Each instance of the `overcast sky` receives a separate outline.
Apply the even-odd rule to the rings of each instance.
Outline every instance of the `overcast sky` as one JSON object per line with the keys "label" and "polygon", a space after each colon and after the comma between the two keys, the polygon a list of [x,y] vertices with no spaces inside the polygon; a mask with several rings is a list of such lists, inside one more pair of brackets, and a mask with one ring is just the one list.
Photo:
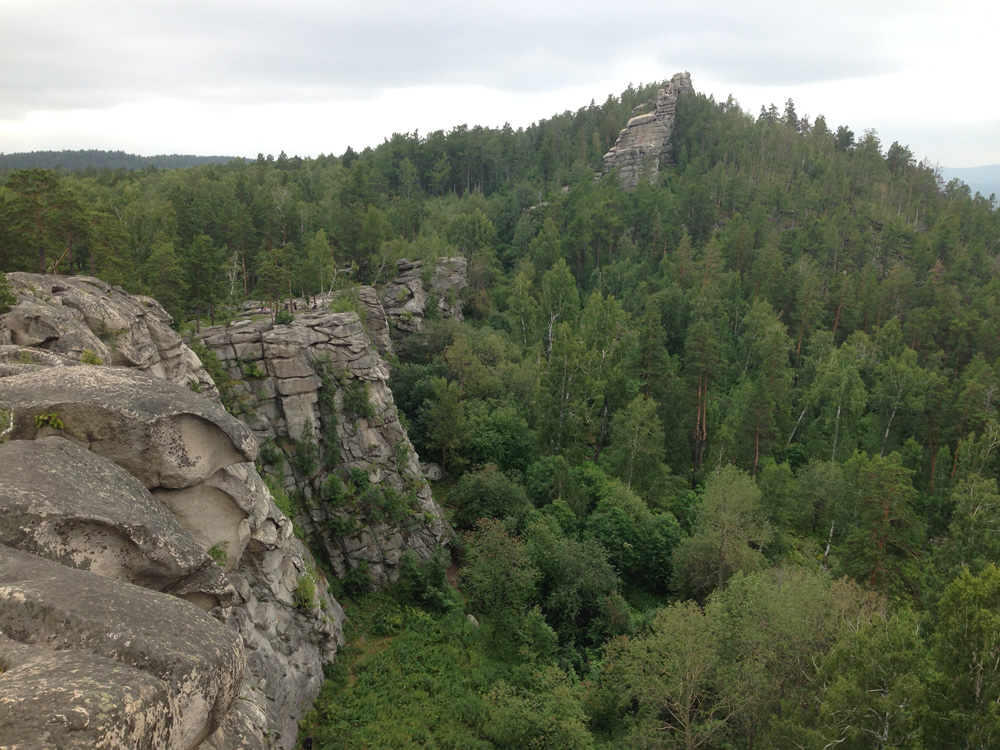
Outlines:
{"label": "overcast sky", "polygon": [[149,155],[168,153],[253,156],[264,153],[312,156],[377,145],[394,132],[428,132],[461,124],[518,127],[619,94],[627,85],[658,81],[687,69],[697,90],[724,101],[731,93],[746,111],[793,98],[799,115],[826,115],[828,125],[877,130],[885,147],[897,140],[931,163],[954,167],[1000,163],[1000,113],[996,59],[999,7],[994,0],[685,0],[547,2],[543,0],[367,0],[0,0],[0,152],[97,148]]}

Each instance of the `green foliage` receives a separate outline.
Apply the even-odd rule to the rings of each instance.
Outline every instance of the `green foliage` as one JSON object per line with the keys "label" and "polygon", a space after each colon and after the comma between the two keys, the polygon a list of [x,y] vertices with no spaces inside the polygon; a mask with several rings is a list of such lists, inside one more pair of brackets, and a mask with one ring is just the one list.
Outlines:
{"label": "green foliage", "polygon": [[300,477],[308,479],[313,477],[317,473],[319,454],[319,447],[316,441],[312,422],[308,420],[303,427],[302,438],[293,441],[290,459],[291,464],[297,472]]}
{"label": "green foliage", "polygon": [[276,313],[274,321],[275,325],[290,325],[294,320],[294,315],[291,311],[283,309]]}
{"label": "green foliage", "polygon": [[488,465],[481,470],[463,475],[449,496],[455,507],[453,521],[458,528],[471,530],[482,518],[505,520],[510,518],[517,527],[522,523],[531,506],[523,487],[517,482],[512,480],[494,465]]}
{"label": "green foliage", "polygon": [[432,612],[445,612],[452,609],[461,609],[460,599],[448,583],[447,576],[448,558],[444,548],[438,548],[429,559],[421,563],[412,551],[405,552],[400,559],[398,580],[391,587],[392,593],[401,604],[421,607]]}
{"label": "green foliage", "polygon": [[340,292],[330,300],[329,311],[335,313],[352,312],[358,315],[359,320],[364,324],[367,320],[367,311],[361,301],[356,288],[352,288]]}
{"label": "green foliage", "polygon": [[220,566],[225,566],[228,559],[229,541],[222,541],[212,546],[208,551],[208,555]]}
{"label": "green foliage", "polygon": [[40,429],[46,427],[59,430],[63,429],[64,425],[62,420],[58,414],[54,412],[47,412],[36,415],[34,419],[36,427]]}
{"label": "green foliage", "polygon": [[486,697],[489,707],[483,730],[484,736],[497,747],[524,748],[528,747],[552,750],[575,748],[582,750],[595,746],[587,726],[587,718],[582,705],[583,687],[559,667],[551,666],[533,671],[527,684],[517,685],[502,681],[497,682]]}
{"label": "green foliage", "polygon": [[861,454],[855,455],[848,467],[855,476],[855,525],[845,540],[841,570],[883,594],[897,598],[917,595],[919,591],[919,568],[917,564],[923,539],[923,522],[915,513],[913,505],[916,494],[911,482],[911,473],[902,466],[898,453],[886,457],[878,456],[870,458]]}
{"label": "green foliage", "polygon": [[763,567],[765,559],[761,551],[771,534],[760,504],[761,493],[749,476],[732,466],[724,466],[714,472],[707,482],[701,503],[696,512],[692,536],[681,540],[676,549],[674,565],[678,586],[693,596],[702,597],[725,584],[732,575],[739,571],[749,572]]}
{"label": "green foliage", "polygon": [[938,605],[938,626],[934,641],[934,662],[939,672],[937,716],[940,724],[939,739],[941,747],[959,747],[964,740],[977,747],[990,747],[1000,740],[1000,668],[995,655],[1000,651],[1000,572],[995,565],[990,565],[977,576],[964,569],[946,588]]}
{"label": "green foliage", "polygon": [[516,631],[521,618],[537,600],[536,584],[541,574],[534,565],[524,544],[518,537],[510,536],[499,521],[482,519],[475,533],[467,534],[463,540],[466,550],[466,562],[461,572],[462,589],[472,612],[485,617],[493,624],[496,635],[500,638],[510,638]]}
{"label": "green foliage", "polygon": [[246,361],[241,361],[240,368],[242,375],[249,380],[261,379],[267,376],[266,372],[261,369],[259,361],[255,360],[248,360]]}
{"label": "green foliage", "polygon": [[344,387],[343,404],[344,410],[356,417],[370,419],[375,416],[375,407],[370,398],[370,388],[368,382],[355,378],[349,378]]}
{"label": "green foliage", "polygon": [[232,388],[232,382],[227,371],[214,351],[210,350],[199,337],[193,336],[187,339],[188,345],[198,357],[206,371],[212,379],[219,391],[221,400],[226,410],[232,412],[235,406]]}
{"label": "green foliage", "polygon": [[296,511],[293,501],[278,480],[270,475],[265,475],[264,478],[265,483],[273,498],[276,506],[283,514],[289,518],[294,518]]}
{"label": "green foliage", "polygon": [[273,471],[280,472],[284,464],[284,455],[276,445],[272,439],[268,438],[260,444],[258,456],[261,461]]}
{"label": "green foliage", "polygon": [[299,609],[315,609],[318,605],[316,582],[312,574],[308,572],[299,577],[294,596],[295,606]]}
{"label": "green foliage", "polygon": [[320,488],[320,497],[322,501],[333,507],[339,506],[345,497],[344,486],[340,477],[335,474],[330,474],[324,480]]}
{"label": "green foliage", "polygon": [[343,579],[343,588],[345,596],[357,597],[368,593],[372,587],[372,583],[369,564],[366,560],[360,560],[356,566],[348,570]]}
{"label": "green foliage", "polygon": [[11,288],[5,273],[0,270],[0,315],[6,314],[16,305],[18,301]]}
{"label": "green foliage", "polygon": [[100,366],[104,364],[103,359],[90,349],[86,348],[81,351],[80,361],[86,364]]}

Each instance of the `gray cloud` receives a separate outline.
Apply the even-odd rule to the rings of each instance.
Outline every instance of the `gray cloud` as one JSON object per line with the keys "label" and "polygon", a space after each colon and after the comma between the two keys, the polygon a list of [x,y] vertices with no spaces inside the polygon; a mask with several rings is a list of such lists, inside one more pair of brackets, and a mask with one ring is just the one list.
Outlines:
{"label": "gray cloud", "polygon": [[37,0],[19,5],[0,31],[0,114],[9,118],[33,109],[100,108],[159,96],[220,103],[280,102],[372,95],[387,88],[410,86],[481,85],[501,91],[545,91],[592,81],[613,61],[643,52],[663,62],[665,77],[681,67],[736,83],[793,84],[884,72],[899,65],[884,37],[888,18],[869,13],[861,24],[848,2],[823,12],[810,3],[776,1],[766,6],[730,1],[680,9],[661,2],[640,2],[629,6],[584,0],[569,8],[519,0],[493,5],[446,0],[422,4],[410,2],[338,3],[243,1],[143,3],[102,0],[72,3]]}

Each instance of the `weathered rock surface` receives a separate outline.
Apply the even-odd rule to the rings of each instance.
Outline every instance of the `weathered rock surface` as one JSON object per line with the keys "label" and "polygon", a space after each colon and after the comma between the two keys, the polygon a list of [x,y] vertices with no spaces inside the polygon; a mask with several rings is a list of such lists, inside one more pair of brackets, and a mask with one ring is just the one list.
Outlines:
{"label": "weathered rock surface", "polygon": [[[6,667],[0,677],[0,718],[4,741],[27,747],[132,747],[113,739],[118,732],[133,734],[140,729],[161,740],[157,747],[188,748],[196,746],[218,728],[241,690],[245,665],[244,647],[238,635],[207,614],[180,599],[55,563],[0,545],[0,632],[7,638],[0,642],[0,661]],[[72,667],[72,657],[15,647],[10,641],[55,652],[76,651],[106,660],[76,659],[75,670],[90,667],[114,673],[116,663],[146,674],[122,675],[124,682],[104,687],[111,695],[102,702],[93,683],[95,672],[62,672],[57,666]],[[39,720],[47,719],[41,727],[24,727],[24,716],[33,714]],[[39,731],[50,733],[51,744],[38,742]],[[166,687],[160,689],[144,675],[152,675]],[[75,682],[77,686],[70,694],[63,689]],[[108,721],[121,721],[120,728]]]}
{"label": "weathered rock surface", "polygon": [[[170,747],[173,722],[170,714],[168,685],[154,674],[87,652],[74,649],[58,650],[16,643],[0,635],[0,740],[5,748],[136,748],[151,750]],[[110,690],[108,686],[120,686],[120,690]]]}
{"label": "weathered rock surface", "polygon": [[[394,579],[402,552],[411,550],[424,560],[449,539],[451,532],[420,471],[419,461],[402,427],[387,383],[389,370],[356,314],[309,311],[297,315],[291,325],[275,326],[265,321],[202,330],[203,343],[220,358],[237,384],[232,387],[241,417],[254,431],[263,447],[261,455],[273,475],[284,473],[284,488],[305,500],[296,518],[322,545],[335,572],[340,575],[365,563],[375,584]],[[364,495],[409,504],[406,512],[389,518],[360,497]],[[354,471],[367,479],[360,489],[348,481]]]}
{"label": "weathered rock surface", "polygon": [[398,341],[421,329],[425,319],[433,314],[441,318],[453,318],[459,322],[463,320],[460,293],[467,285],[467,261],[464,257],[439,258],[425,280],[425,269],[422,261],[400,260],[396,262],[397,275],[383,290],[382,303],[391,326],[392,334]]}
{"label": "weathered rock surface", "polygon": [[171,319],[161,305],[151,298],[130,294],[95,278],[17,273],[6,274],[19,303],[8,313],[0,317],[0,330],[7,328],[7,342],[0,334],[0,344],[8,343],[58,352],[79,360],[86,349],[106,363],[137,368],[159,378],[182,385],[194,384],[205,394],[218,399],[218,393],[212,380],[197,357],[170,327]]}
{"label": "weathered rock surface", "polygon": [[235,590],[204,550],[195,543],[174,516],[134,477],[114,464],[59,436],[30,441],[20,440],[0,444],[0,543],[79,569],[187,598],[209,610],[217,606],[233,606],[236,602]]}
{"label": "weathered rock surface", "polygon": [[606,175],[616,169],[623,187],[631,191],[644,176],[655,181],[660,164],[670,161],[670,135],[672,130],[677,99],[680,94],[693,92],[689,72],[675,74],[663,89],[658,90],[654,112],[638,115],[631,118],[625,128],[621,131],[615,144],[603,157],[603,170]]}
{"label": "weathered rock surface", "polygon": [[[166,366],[122,368],[81,364],[79,344],[92,342],[83,327],[96,336],[82,310],[91,309],[93,301],[74,299],[74,293],[128,297],[90,280],[40,277],[75,307],[21,289],[19,305],[0,319],[0,440],[15,439],[0,446],[0,541],[24,547],[34,569],[66,571],[95,631],[99,623],[107,639],[132,630],[118,618],[136,589],[171,603],[154,619],[169,638],[201,640],[197,624],[211,609],[211,624],[236,644],[246,679],[227,682],[216,672],[211,680],[226,698],[210,706],[187,687],[178,698],[156,670],[151,673],[94,648],[57,605],[30,604],[48,587],[18,573],[17,580],[2,578],[16,568],[0,557],[0,616],[26,621],[8,602],[43,610],[49,641],[26,641],[26,632],[42,631],[33,625],[17,632],[6,619],[0,625],[0,745],[22,747],[133,747],[293,748],[299,721],[320,691],[323,665],[331,662],[342,639],[343,612],[329,594],[324,580],[250,461],[256,455],[257,443],[249,428],[188,388],[153,377],[167,374]],[[56,333],[18,339],[35,346],[13,344],[4,320],[22,321],[39,301],[61,312],[76,310]],[[171,653],[148,640],[131,640],[135,658],[152,664]],[[175,361],[201,363],[182,342]],[[124,591],[119,599],[103,600],[91,591]],[[132,588],[133,582],[178,596]],[[226,666],[218,655],[212,670]]]}
{"label": "weathered rock surface", "polygon": [[126,469],[147,487],[183,488],[205,480],[223,466],[256,458],[257,444],[249,430],[239,421],[193,391],[129,369],[95,366],[37,368],[32,371],[0,379],[0,405],[16,414],[13,438],[28,439],[56,434],[69,437]]}

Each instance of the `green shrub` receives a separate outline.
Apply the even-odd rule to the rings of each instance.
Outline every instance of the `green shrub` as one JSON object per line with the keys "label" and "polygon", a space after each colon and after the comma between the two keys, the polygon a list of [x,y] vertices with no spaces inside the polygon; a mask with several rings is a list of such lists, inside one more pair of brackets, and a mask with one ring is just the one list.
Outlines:
{"label": "green shrub", "polygon": [[81,351],[80,361],[86,364],[100,366],[104,364],[103,359],[97,355],[94,351],[88,348],[86,348]]}
{"label": "green shrub", "polygon": [[324,481],[320,488],[320,499],[332,506],[336,506],[340,505],[345,496],[342,480],[335,474],[330,474]]}
{"label": "green shrub", "polygon": [[399,565],[399,575],[391,590],[393,594],[400,603],[424,607],[433,611],[442,612],[461,606],[456,593],[449,585],[447,579],[448,556],[443,548],[438,548],[429,560],[421,563],[415,554],[409,550],[402,555]]}
{"label": "green shrub", "polygon": [[63,422],[57,413],[51,412],[53,413],[43,413],[35,416],[36,428],[49,427],[62,430],[64,426]]}
{"label": "green shrub", "polygon": [[351,379],[345,388],[344,393],[343,405],[345,410],[359,417],[369,419],[375,417],[375,408],[370,399],[370,392],[369,385],[366,381],[362,381],[355,379]]}
{"label": "green shrub", "polygon": [[266,377],[266,373],[260,368],[259,363],[255,360],[249,360],[241,362],[241,371],[245,379],[261,379]]}
{"label": "green shrub", "polygon": [[274,500],[275,504],[282,513],[290,519],[294,517],[295,513],[295,508],[293,503],[288,494],[277,480],[271,476],[266,476],[264,479],[266,485],[271,493]]}
{"label": "green shrub", "polygon": [[329,531],[335,535],[344,537],[354,533],[357,529],[357,523],[355,519],[349,515],[331,515],[327,521],[327,527]]}
{"label": "green shrub", "polygon": [[364,324],[367,318],[364,306],[361,302],[356,288],[352,288],[341,292],[334,298],[330,301],[329,310],[334,313],[353,312],[357,314],[360,321]]}
{"label": "green shrub", "polygon": [[317,607],[317,588],[315,580],[311,573],[305,573],[299,578],[296,590],[294,593],[295,606],[300,609],[311,609]]}
{"label": "green shrub", "polygon": [[229,541],[222,541],[212,546],[208,551],[208,554],[218,565],[223,566],[227,563],[228,555]]}
{"label": "green shrub", "polygon": [[356,597],[368,593],[372,588],[369,563],[363,559],[357,566],[346,573],[343,579],[343,585],[344,593],[348,596]]}
{"label": "green shrub", "polygon": [[262,463],[270,467],[275,471],[280,473],[284,463],[284,455],[271,439],[266,439],[260,446],[258,456]]}
{"label": "green shrub", "polygon": [[206,371],[214,382],[220,394],[220,398],[223,405],[228,411],[232,412],[235,405],[232,390],[232,382],[225,368],[216,354],[207,347],[201,339],[192,336],[187,339],[188,346],[197,355]]}
{"label": "green shrub", "polygon": [[287,310],[281,310],[277,312],[274,323],[277,325],[290,325],[294,319],[293,313]]}
{"label": "green shrub", "polygon": [[4,273],[0,270],[0,315],[7,313],[16,305],[18,300],[11,290],[8,279]]}

